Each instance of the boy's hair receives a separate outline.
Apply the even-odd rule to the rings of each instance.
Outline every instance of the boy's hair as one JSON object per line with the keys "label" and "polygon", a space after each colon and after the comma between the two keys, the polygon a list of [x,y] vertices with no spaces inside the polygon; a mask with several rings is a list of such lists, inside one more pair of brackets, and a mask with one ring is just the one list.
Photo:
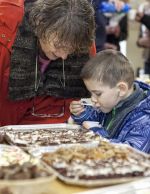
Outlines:
{"label": "boy's hair", "polygon": [[29,17],[30,23],[37,37],[44,39],[49,42],[51,35],[56,35],[58,40],[55,44],[56,48],[65,48],[70,47],[76,51],[84,50],[88,50],[92,44],[93,40],[94,40],[95,30],[94,11],[92,5],[86,0],[37,0],[31,5]]}
{"label": "boy's hair", "polygon": [[91,58],[84,66],[81,72],[81,78],[84,79],[91,79],[102,82],[102,83],[107,85],[111,87],[111,88],[115,87],[118,82],[122,81],[127,83],[129,88],[133,85],[134,79],[134,71],[129,61],[121,52],[109,49],[108,49],[98,53],[95,57]]}

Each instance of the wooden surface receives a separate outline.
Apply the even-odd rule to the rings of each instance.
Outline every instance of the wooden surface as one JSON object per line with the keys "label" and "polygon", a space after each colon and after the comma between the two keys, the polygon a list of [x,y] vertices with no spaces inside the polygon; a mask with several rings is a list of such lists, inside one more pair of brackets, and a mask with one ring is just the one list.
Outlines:
{"label": "wooden surface", "polygon": [[56,179],[57,180],[52,181],[50,185],[50,189],[49,194],[72,194],[78,192],[86,191],[90,189],[90,188],[75,186],[68,185],[64,183],[63,183],[60,181]]}
{"label": "wooden surface", "polygon": [[[89,191],[94,188],[90,188],[75,186],[68,185],[58,180],[55,180],[50,183],[50,189],[48,193],[46,194],[73,194],[79,192]],[[131,192],[133,191],[134,193],[135,194],[150,194],[150,187],[148,186],[147,188],[147,184],[149,185],[150,179],[150,178],[146,178],[147,180],[146,182],[142,182],[142,178],[140,182],[139,183],[137,182],[135,187],[136,189],[138,184],[141,185],[141,186],[142,189],[139,189],[134,192],[133,190],[129,192],[133,193]],[[103,191],[105,191],[104,194],[108,189],[108,194],[109,192],[109,188],[111,192],[112,191],[112,187],[110,186],[111,187],[99,187],[100,190],[96,190],[99,188],[96,188],[92,191],[88,193],[92,194],[90,193],[95,194],[103,193]],[[128,184],[126,184],[114,185],[113,187],[115,188],[116,186],[116,189],[113,190],[115,191],[119,189],[122,189],[122,191],[124,187],[126,188],[135,185],[135,184],[136,183],[132,182]],[[127,194],[128,192],[129,191],[125,192]],[[145,187],[145,190],[144,188]]]}

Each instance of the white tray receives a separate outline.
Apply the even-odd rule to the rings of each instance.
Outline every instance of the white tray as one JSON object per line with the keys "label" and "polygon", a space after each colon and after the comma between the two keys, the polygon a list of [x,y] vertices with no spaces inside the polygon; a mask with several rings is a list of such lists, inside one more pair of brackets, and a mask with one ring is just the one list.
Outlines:
{"label": "white tray", "polygon": [[[132,155],[135,156],[133,155],[137,156],[137,161],[139,157],[144,157],[143,163],[144,162],[145,162],[144,166],[146,167],[147,165],[147,171],[144,171],[144,175],[142,176],[129,176],[115,177],[114,175],[114,178],[109,177],[105,178],[101,178],[93,180],[87,179],[79,179],[78,176],[73,178],[69,177],[67,177],[64,175],[63,175],[56,170],[50,165],[48,164],[50,166],[54,169],[57,174],[57,177],[64,182],[68,184],[81,186],[88,187],[106,186],[111,185],[124,183],[134,181],[143,178],[145,175],[145,177],[149,177],[150,175],[150,155],[146,154],[131,147],[125,144],[120,144],[112,143],[109,145],[116,146],[116,152],[119,147],[120,150],[128,150],[131,155],[129,159],[133,160],[132,159]],[[72,153],[74,153],[74,150],[77,150],[78,145],[73,145],[72,148],[67,147],[63,147],[67,149],[69,148]],[[98,146],[96,144],[91,145],[89,144],[90,145],[85,145],[85,149],[87,149]],[[53,150],[49,151],[52,152]],[[81,146],[84,147],[84,145]],[[70,153],[68,152],[67,152],[68,154]],[[53,154],[52,156],[54,156]],[[115,192],[114,194],[116,194]],[[56,150],[57,152],[57,149]],[[59,154],[58,155],[59,157]],[[132,161],[131,162],[132,164]],[[130,166],[129,167],[130,169]]]}
{"label": "white tray", "polygon": [[11,125],[0,127],[0,130],[10,130],[10,129],[22,131],[38,130],[39,129],[59,129],[59,130],[63,128],[70,129],[80,129],[81,127],[80,125],[72,124],[61,123],[59,124],[42,124],[26,125]]}
{"label": "white tray", "polygon": [[50,192],[50,184],[56,177],[56,176],[52,170],[46,165],[41,161],[37,159],[32,157],[19,148],[20,147],[5,145],[1,145],[0,143],[0,165],[3,166],[7,166],[13,164],[22,164],[25,162],[30,162],[34,164],[40,166],[38,167],[46,168],[46,170],[50,172],[51,175],[46,177],[40,177],[33,179],[12,180],[6,180],[0,179],[0,193],[3,194],[1,193],[7,194],[5,193],[12,194],[49,194]]}
{"label": "white tray", "polygon": [[[76,132],[73,132],[74,135],[70,137],[72,137],[70,141],[69,140],[69,134],[68,135],[68,141],[64,141],[62,138],[62,141],[57,137],[55,141],[50,143],[49,145],[38,145],[38,143],[36,143],[36,139],[32,141],[28,138],[28,140],[26,140],[20,137],[20,138],[15,136],[12,132],[26,132],[31,133],[37,131],[43,130],[51,132],[51,131],[55,131],[57,136],[57,131],[62,131],[66,129],[69,131],[81,130],[82,132],[82,128],[80,125],[72,124],[68,124],[63,123],[59,124],[51,124],[27,125],[12,125],[1,127],[0,130],[1,131],[5,133],[6,132],[5,137],[8,143],[13,145],[17,145],[21,147],[31,148],[44,147],[43,149],[51,149],[52,146],[54,150],[55,149],[61,145],[71,144],[85,143],[94,142],[98,142],[100,141],[100,137],[99,136],[94,134],[94,132],[86,130],[85,129],[86,134],[85,135],[85,140],[84,138],[82,142],[82,138],[78,140],[78,137],[74,134],[76,134]],[[83,131],[82,134],[83,138],[84,136]],[[43,136],[43,138],[45,137],[46,139],[46,136]],[[57,141],[57,138],[58,138],[59,141]],[[93,139],[90,138],[94,137],[93,138]],[[87,134],[87,139],[86,137]]]}

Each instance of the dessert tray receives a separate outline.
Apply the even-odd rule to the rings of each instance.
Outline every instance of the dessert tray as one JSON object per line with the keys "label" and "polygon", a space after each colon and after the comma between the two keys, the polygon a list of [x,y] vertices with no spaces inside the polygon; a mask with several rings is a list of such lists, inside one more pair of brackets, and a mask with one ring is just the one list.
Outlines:
{"label": "dessert tray", "polygon": [[24,194],[28,193],[33,194],[40,194],[44,193],[44,194],[48,193],[49,189],[49,185],[52,180],[56,177],[55,173],[51,170],[47,169],[47,165],[37,159],[32,157],[26,153],[22,151],[19,147],[6,145],[1,145],[0,143],[0,193],[3,194],[3,193],[8,194]]}
{"label": "dessert tray", "polygon": [[80,185],[89,187],[92,186],[99,186],[110,185],[132,181],[142,177],[146,177],[150,176],[150,156],[136,150],[132,148],[127,145],[119,144],[113,144],[105,141],[101,141],[99,145],[90,147],[86,147],[82,145],[77,146],[77,145],[73,146],[69,148],[61,148],[51,153],[44,153],[42,156],[42,160],[47,163],[50,167],[54,169],[57,173],[58,178],[65,182],[69,184]]}
{"label": "dessert tray", "polygon": [[100,137],[91,131],[81,128],[81,126],[73,124],[54,124],[44,125],[40,124],[42,125],[30,125],[6,126],[2,128],[0,128],[1,137],[0,139],[1,143],[6,143],[23,147],[36,146],[48,146],[64,144],[68,144],[85,143],[95,141],[99,141]]}

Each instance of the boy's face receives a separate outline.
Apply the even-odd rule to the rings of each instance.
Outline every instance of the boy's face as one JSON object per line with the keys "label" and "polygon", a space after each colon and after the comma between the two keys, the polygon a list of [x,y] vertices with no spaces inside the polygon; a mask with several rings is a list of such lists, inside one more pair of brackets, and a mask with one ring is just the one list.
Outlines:
{"label": "boy's face", "polygon": [[92,102],[96,108],[101,110],[104,113],[109,113],[118,103],[121,99],[119,96],[119,88],[117,86],[112,88],[110,88],[110,86],[102,84],[102,83],[95,80],[89,79],[88,80],[84,80],[84,82],[87,88],[91,94],[91,98]]}

